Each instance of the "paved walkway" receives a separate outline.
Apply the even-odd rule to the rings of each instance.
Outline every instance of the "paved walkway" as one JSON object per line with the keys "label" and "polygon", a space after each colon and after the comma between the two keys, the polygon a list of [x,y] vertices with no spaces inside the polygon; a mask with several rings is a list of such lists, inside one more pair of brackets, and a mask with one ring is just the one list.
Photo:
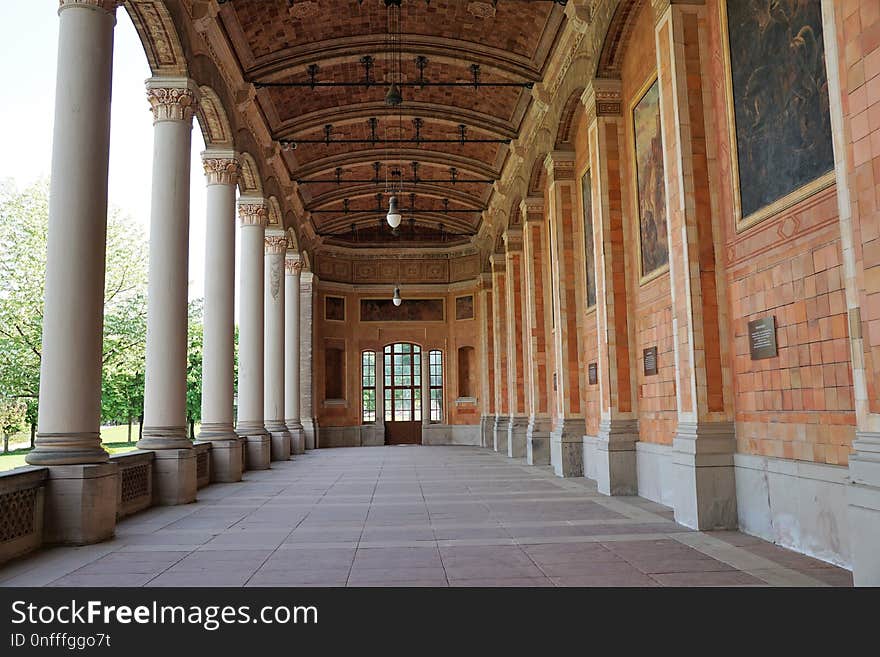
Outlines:
{"label": "paved walkway", "polygon": [[547,467],[532,467],[481,448],[404,446],[311,451],[291,462],[274,463],[270,471],[248,472],[243,483],[214,485],[200,491],[197,504],[152,509],[120,522],[115,539],[95,546],[47,549],[0,569],[0,586],[151,586],[727,586],[732,585],[851,586],[850,572],[736,532],[693,532],[674,523],[670,509],[637,497],[611,498],[598,494],[592,481],[557,479]]}

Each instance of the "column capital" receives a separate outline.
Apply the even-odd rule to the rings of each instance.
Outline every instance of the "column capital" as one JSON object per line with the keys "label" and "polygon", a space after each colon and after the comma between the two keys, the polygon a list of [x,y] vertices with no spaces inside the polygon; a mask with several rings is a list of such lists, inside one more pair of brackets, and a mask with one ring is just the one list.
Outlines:
{"label": "column capital", "polygon": [[154,118],[154,124],[163,121],[175,121],[190,122],[193,116],[198,103],[198,88],[194,81],[186,78],[154,78],[146,80],[147,92],[147,98],[150,103]]}
{"label": "column capital", "polygon": [[287,237],[285,232],[277,229],[270,229],[272,230],[267,230],[264,238],[265,252],[266,255],[284,255],[287,249],[288,243]]}
{"label": "column capital", "polygon": [[506,257],[504,253],[495,253],[490,256],[490,263],[493,275],[496,274],[504,274],[506,271]]}
{"label": "column capital", "polygon": [[607,116],[620,117],[622,112],[621,81],[616,79],[604,78],[595,78],[588,83],[581,97],[581,102],[585,109],[588,119],[588,123],[592,123],[597,117]]}
{"label": "column capital", "polygon": [[288,251],[285,260],[285,268],[287,275],[291,275],[295,276],[300,275],[303,269],[303,262],[298,253]]}
{"label": "column capital", "polygon": [[544,218],[545,201],[543,197],[528,197],[520,203],[519,211],[521,212],[523,224],[542,222]]}
{"label": "column capital", "polygon": [[303,269],[300,280],[301,286],[311,287],[315,279],[314,273],[305,269]]}
{"label": "column capital", "polygon": [[509,228],[503,232],[502,236],[505,246],[507,255],[516,252],[521,252],[523,248],[523,234],[521,229],[517,228]]}
{"label": "column capital", "polygon": [[237,204],[239,217],[242,226],[256,226],[265,227],[267,220],[267,207],[265,199],[257,197],[243,197],[239,198]]}
{"label": "column capital", "polygon": [[79,7],[97,10],[102,10],[114,16],[116,9],[122,2],[122,0],[59,0],[59,11],[72,7]]}
{"label": "column capital", "polygon": [[207,185],[221,184],[236,185],[240,174],[240,162],[238,158],[238,154],[234,151],[228,150],[205,150],[201,154],[204,170],[207,180]]}
{"label": "column capital", "polygon": [[486,291],[492,291],[492,278],[491,273],[481,273],[479,277],[480,284],[481,290]]}
{"label": "column capital", "polygon": [[652,9],[654,13],[655,23],[659,23],[666,13],[670,6],[675,5],[704,5],[706,0],[651,0]]}
{"label": "column capital", "polygon": [[551,151],[546,157],[544,161],[544,166],[548,175],[548,183],[551,184],[556,181],[570,180],[574,180],[575,176],[575,153],[572,151]]}

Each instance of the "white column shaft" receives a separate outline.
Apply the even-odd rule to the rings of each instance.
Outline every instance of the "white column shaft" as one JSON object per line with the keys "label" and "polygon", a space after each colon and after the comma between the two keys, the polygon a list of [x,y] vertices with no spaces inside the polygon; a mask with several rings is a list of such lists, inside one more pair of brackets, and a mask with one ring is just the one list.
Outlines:
{"label": "white column shaft", "polygon": [[301,264],[288,258],[286,265],[285,298],[285,379],[285,416],[289,431],[302,430],[300,407],[300,293]]}
{"label": "white column shaft", "polygon": [[139,447],[147,449],[192,447],[187,436],[186,400],[188,272],[191,112],[184,112],[184,119],[165,118],[157,120],[154,127],[153,182],[151,209],[146,358],[144,404],[144,428]]}
{"label": "white column shaft", "polygon": [[213,440],[234,438],[233,425],[234,363],[234,292],[235,258],[235,182],[210,184],[207,188],[207,215],[205,277],[205,296],[203,314],[202,412],[202,437]]}
{"label": "white column shaft", "polygon": [[285,294],[284,251],[277,247],[272,246],[267,242],[265,258],[265,281],[264,286],[265,316],[264,417],[268,431],[286,431],[284,420],[284,404],[285,382],[284,370],[285,354],[284,316],[285,312]]}
{"label": "white column shaft", "polygon": [[238,431],[241,436],[254,435],[265,435],[264,418],[264,298],[263,294],[264,276],[264,223],[248,223],[243,220],[241,232],[239,328]]}
{"label": "white column shaft", "polygon": [[48,233],[48,251],[45,287],[39,405],[40,411],[36,449],[27,456],[28,463],[47,465],[86,463],[106,461],[108,456],[100,446],[100,416],[103,312],[113,43],[115,19],[114,12],[66,4],[59,12],[60,21]]}

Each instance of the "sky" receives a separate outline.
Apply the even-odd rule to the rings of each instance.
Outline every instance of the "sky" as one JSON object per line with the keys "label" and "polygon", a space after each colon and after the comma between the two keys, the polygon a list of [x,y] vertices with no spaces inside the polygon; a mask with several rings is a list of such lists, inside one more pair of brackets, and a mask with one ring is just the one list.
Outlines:
{"label": "sky", "polygon": [[[0,0],[0,79],[4,80],[4,98],[0,99],[0,124],[3,128],[3,155],[0,159],[0,179],[11,179],[17,189],[22,190],[36,181],[50,176],[59,21],[57,0]],[[145,92],[145,81],[151,74],[139,37],[124,8],[117,9],[114,50],[109,187],[109,203],[149,233],[153,136],[152,116]],[[204,288],[206,190],[200,155],[205,147],[198,121],[193,120],[190,221],[189,290],[190,299],[202,297]]]}

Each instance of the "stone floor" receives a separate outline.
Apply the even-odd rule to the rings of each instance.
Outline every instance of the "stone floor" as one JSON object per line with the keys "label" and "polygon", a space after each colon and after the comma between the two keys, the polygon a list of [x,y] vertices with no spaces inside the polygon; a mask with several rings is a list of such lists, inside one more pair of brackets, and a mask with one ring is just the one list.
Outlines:
{"label": "stone floor", "polygon": [[293,461],[273,464],[271,471],[249,472],[241,484],[216,484],[200,491],[197,504],[151,509],[119,523],[115,540],[90,547],[48,549],[0,568],[1,586],[698,586],[852,586],[852,573],[737,532],[693,532],[674,523],[669,509],[640,498],[610,498],[598,494],[592,481],[556,479],[549,468],[533,467],[481,448],[402,446],[311,451]]}

